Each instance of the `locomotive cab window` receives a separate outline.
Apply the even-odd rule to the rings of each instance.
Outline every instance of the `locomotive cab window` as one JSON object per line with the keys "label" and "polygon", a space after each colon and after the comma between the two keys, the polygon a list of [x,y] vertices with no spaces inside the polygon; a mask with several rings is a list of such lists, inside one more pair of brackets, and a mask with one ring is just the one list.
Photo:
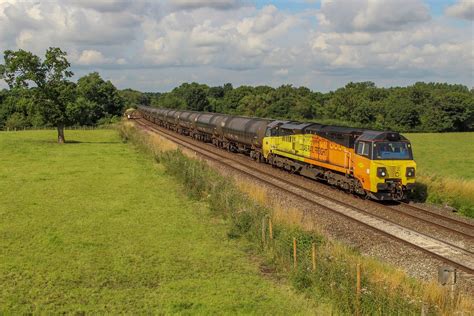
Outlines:
{"label": "locomotive cab window", "polygon": [[371,157],[370,152],[371,154],[371,150],[372,144],[369,142],[362,142],[362,141],[357,143],[356,154],[366,157],[370,159]]}
{"label": "locomotive cab window", "polygon": [[280,128],[279,131],[279,136],[290,136],[294,135],[293,131],[288,129]]}
{"label": "locomotive cab window", "polygon": [[278,136],[278,127],[274,127],[276,128],[267,128],[265,136],[266,134],[267,138],[269,136]]}
{"label": "locomotive cab window", "polygon": [[411,147],[411,144],[407,142],[378,142],[374,144],[374,159],[379,160],[412,160],[413,158]]}

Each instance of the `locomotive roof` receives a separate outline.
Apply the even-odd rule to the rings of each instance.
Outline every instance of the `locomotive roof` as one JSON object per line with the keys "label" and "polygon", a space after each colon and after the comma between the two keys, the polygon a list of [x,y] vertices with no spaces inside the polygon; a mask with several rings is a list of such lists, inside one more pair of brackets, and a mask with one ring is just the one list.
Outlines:
{"label": "locomotive roof", "polygon": [[359,135],[366,131],[365,129],[339,126],[329,125],[324,125],[317,123],[313,123],[304,130],[311,133],[333,133],[344,134]]}
{"label": "locomotive roof", "polygon": [[281,125],[280,126],[281,129],[285,129],[292,130],[295,132],[297,132],[302,133],[306,127],[307,127],[314,124],[312,123],[307,123],[290,121]]}
{"label": "locomotive roof", "polygon": [[403,141],[408,139],[399,133],[391,131],[380,131],[366,130],[359,138],[359,140],[368,141]]}

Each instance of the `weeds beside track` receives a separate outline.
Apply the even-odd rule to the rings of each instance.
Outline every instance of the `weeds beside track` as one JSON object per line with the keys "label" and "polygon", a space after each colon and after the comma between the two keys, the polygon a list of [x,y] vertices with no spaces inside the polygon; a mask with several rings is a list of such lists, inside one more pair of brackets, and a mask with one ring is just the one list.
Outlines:
{"label": "weeds beside track", "polygon": [[[308,232],[294,225],[289,225],[283,220],[276,220],[279,216],[276,212],[265,207],[237,189],[235,182],[221,176],[211,169],[202,161],[190,159],[177,150],[165,150],[156,143],[151,136],[128,125],[123,125],[121,131],[122,137],[131,141],[143,150],[149,153],[166,166],[167,170],[186,185],[186,192],[194,198],[207,200],[215,214],[226,218],[229,223],[229,238],[245,238],[251,242],[253,252],[263,255],[266,259],[263,271],[289,278],[297,289],[305,292],[313,298],[327,300],[337,305],[340,313],[354,313],[358,310],[365,314],[409,314],[420,313],[422,309],[436,313],[450,313],[456,311],[468,310],[473,307],[472,301],[458,294],[454,300],[450,299],[447,291],[434,284],[423,284],[409,278],[403,273],[388,267],[374,260],[362,257],[348,248],[326,240],[323,236]],[[359,262],[362,266],[361,295],[359,301],[356,292],[356,267]],[[273,240],[266,229],[262,235],[262,227],[268,218],[274,218]],[[317,269],[312,271],[311,251],[314,243],[317,249]],[[293,238],[297,240],[298,262],[297,267],[293,266]]]}

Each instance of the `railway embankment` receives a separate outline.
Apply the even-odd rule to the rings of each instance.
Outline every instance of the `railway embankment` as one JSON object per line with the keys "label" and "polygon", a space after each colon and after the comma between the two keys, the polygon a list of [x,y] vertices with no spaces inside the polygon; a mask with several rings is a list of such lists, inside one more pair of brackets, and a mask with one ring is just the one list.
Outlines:
{"label": "railway embankment", "polygon": [[[176,150],[174,143],[149,131],[145,132],[127,123],[121,127],[122,136],[161,162],[169,172],[184,184],[184,190],[193,198],[205,201],[217,216],[223,217],[228,225],[228,238],[244,239],[248,242],[250,254],[265,258],[261,265],[261,272],[270,276],[290,280],[296,288],[315,300],[331,302],[339,308],[338,312],[347,313],[388,314],[395,313],[412,314],[429,312],[445,314],[471,310],[473,306],[472,298],[461,291],[450,292],[449,288],[442,287],[433,282],[426,282],[410,277],[404,272],[371,257],[362,255],[355,247],[346,246],[336,241],[341,235],[353,233],[359,229],[359,225],[345,224],[336,216],[331,217],[340,222],[332,232],[328,235],[326,219],[331,216],[323,216],[310,210],[312,206],[300,207],[301,204],[294,203],[282,193],[251,182],[249,179],[215,163],[211,163],[212,169],[202,160],[196,158],[196,153],[188,149]],[[378,249],[360,227],[359,239],[355,243],[360,245],[373,243],[370,248],[373,252],[395,253],[399,246],[388,242],[383,249]],[[408,250],[401,260],[408,259],[411,254]],[[377,239],[383,240],[384,236],[378,236]]]}

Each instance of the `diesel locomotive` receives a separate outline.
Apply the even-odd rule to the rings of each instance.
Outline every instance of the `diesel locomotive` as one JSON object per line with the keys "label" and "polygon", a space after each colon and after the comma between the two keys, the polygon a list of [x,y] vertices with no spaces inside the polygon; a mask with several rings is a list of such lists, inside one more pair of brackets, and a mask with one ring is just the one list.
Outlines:
{"label": "diesel locomotive", "polygon": [[322,180],[348,191],[377,200],[403,200],[407,193],[415,187],[416,164],[413,158],[411,142],[399,133],[391,131],[381,131],[290,121],[227,115],[223,114],[158,108],[139,106],[138,110],[143,118],[168,129],[204,142],[208,142],[226,150],[245,154],[260,162],[265,163],[317,180]]}

